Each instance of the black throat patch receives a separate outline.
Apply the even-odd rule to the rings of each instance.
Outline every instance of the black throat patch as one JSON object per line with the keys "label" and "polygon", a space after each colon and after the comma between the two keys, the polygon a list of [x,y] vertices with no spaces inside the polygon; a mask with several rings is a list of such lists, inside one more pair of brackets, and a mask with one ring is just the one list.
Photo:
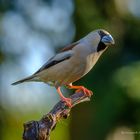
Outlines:
{"label": "black throat patch", "polygon": [[102,42],[100,40],[100,44],[99,42],[97,49],[97,52],[104,50],[107,46]]}

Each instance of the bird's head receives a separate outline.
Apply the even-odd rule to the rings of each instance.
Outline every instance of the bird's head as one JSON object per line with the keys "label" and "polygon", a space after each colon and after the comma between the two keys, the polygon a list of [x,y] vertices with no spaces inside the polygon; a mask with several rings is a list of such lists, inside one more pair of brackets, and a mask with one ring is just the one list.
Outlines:
{"label": "bird's head", "polygon": [[100,37],[100,41],[97,47],[97,52],[104,50],[106,47],[111,46],[115,44],[115,42],[113,38],[110,33],[109,33],[106,31],[102,29],[98,30],[97,31]]}
{"label": "bird's head", "polygon": [[106,31],[102,29],[98,29],[88,34],[85,38],[86,42],[89,42],[90,43],[93,48],[94,46],[93,50],[99,52],[103,52],[106,48],[115,44],[115,42],[113,38],[110,33],[109,33]]}
{"label": "bird's head", "polygon": [[97,46],[97,52],[103,51],[104,50],[109,46],[111,46],[115,44],[115,42],[112,36],[111,35],[111,34],[106,31],[102,29],[98,29],[97,31],[96,29],[96,34],[97,32],[99,39],[100,37],[99,42]]}

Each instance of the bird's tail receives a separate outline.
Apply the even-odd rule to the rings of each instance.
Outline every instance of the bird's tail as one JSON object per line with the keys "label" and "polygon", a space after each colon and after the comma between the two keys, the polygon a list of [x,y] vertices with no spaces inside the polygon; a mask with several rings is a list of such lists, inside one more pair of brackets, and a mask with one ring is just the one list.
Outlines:
{"label": "bird's tail", "polygon": [[25,82],[35,81],[34,78],[36,78],[32,75],[33,76],[30,76],[26,78],[22,79],[11,84],[11,85],[15,85]]}

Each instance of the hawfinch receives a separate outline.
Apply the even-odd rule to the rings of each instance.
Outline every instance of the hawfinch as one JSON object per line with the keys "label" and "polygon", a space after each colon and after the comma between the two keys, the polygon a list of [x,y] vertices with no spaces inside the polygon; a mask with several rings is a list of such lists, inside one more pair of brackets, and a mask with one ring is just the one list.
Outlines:
{"label": "hawfinch", "polygon": [[33,81],[38,82],[42,82],[46,83],[55,87],[60,96],[62,101],[64,101],[68,107],[71,107],[71,99],[69,98],[64,97],[60,89],[61,86],[66,86],[70,89],[82,90],[87,96],[91,96],[91,91],[82,86],[76,86],[72,85],[72,83],[78,80],[88,73],[93,67],[96,63],[99,58],[102,54],[107,48],[115,43],[113,37],[106,31],[102,29],[98,29],[98,30],[93,31],[78,41],[71,44],[64,48],[58,53],[54,56],[49,59],[41,68],[32,75],[28,77],[13,83],[11,84],[14,85],[19,84],[25,82],[29,82]]}

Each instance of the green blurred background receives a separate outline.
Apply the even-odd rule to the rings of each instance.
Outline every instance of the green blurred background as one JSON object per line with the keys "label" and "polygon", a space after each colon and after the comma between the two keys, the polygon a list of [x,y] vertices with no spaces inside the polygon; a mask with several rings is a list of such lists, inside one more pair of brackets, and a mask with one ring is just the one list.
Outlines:
{"label": "green blurred background", "polygon": [[[103,28],[110,32],[115,39],[116,43],[114,47],[110,48],[105,52],[91,72],[83,78],[74,84],[83,85],[93,91],[94,95],[90,102],[80,104],[73,108],[70,117],[66,120],[60,121],[51,135],[51,140],[86,140],[140,140],[140,45],[140,1],[136,0],[72,0],[0,0],[0,140],[17,140],[22,139],[23,127],[23,123],[32,120],[39,120],[42,116],[50,110],[59,99],[54,88],[41,83],[33,83],[23,84],[15,87],[10,85],[12,82],[29,75],[36,71],[36,70],[60,49],[64,46],[72,42],[81,38],[89,32],[98,28]],[[65,96],[69,96],[68,92],[64,88]]]}

